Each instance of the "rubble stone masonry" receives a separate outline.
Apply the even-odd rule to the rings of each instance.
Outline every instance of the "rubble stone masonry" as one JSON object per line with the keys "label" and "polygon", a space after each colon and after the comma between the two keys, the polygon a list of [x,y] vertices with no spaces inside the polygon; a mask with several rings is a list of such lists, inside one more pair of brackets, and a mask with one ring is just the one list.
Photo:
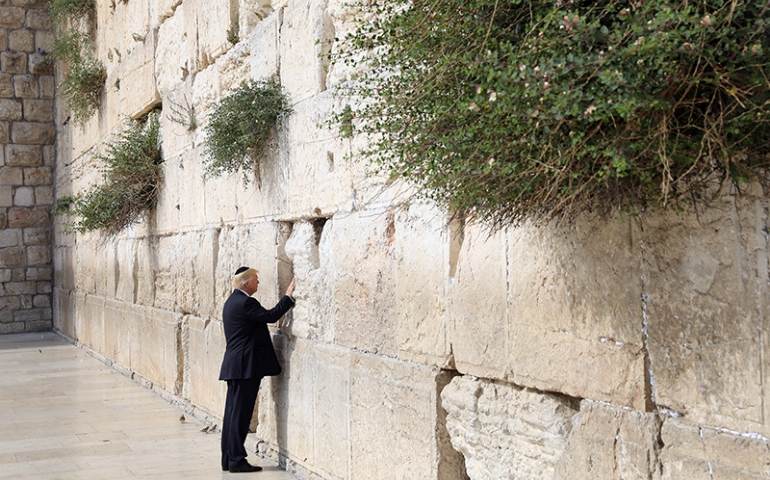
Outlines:
{"label": "rubble stone masonry", "polygon": [[53,276],[52,246],[53,170],[55,162],[54,85],[53,65],[44,58],[53,38],[50,16],[44,0],[0,0],[0,142],[3,146],[0,150],[0,334],[50,330],[52,326],[52,298]]}

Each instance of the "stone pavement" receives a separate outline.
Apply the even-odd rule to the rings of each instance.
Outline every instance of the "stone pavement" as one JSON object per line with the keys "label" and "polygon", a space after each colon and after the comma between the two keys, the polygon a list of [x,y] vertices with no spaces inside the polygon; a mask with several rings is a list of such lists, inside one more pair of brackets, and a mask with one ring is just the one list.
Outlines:
{"label": "stone pavement", "polygon": [[294,480],[293,476],[277,467],[274,463],[250,454],[249,461],[264,467],[263,472],[231,474],[221,471],[219,463],[219,433],[210,434],[200,431],[206,426],[191,418],[180,419],[182,412],[161,398],[113,370],[52,332],[28,334],[0,335],[0,479],[72,480],[153,479],[225,479]]}

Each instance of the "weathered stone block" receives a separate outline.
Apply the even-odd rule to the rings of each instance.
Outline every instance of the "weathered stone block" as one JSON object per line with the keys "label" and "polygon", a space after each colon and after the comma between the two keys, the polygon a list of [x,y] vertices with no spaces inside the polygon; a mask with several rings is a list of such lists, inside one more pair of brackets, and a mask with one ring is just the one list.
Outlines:
{"label": "weathered stone block", "polygon": [[[22,75],[14,75],[13,77],[14,95],[19,98],[38,98],[40,95],[40,90],[38,81],[35,75],[24,74]],[[26,62],[25,67],[26,69]]]}
{"label": "weathered stone block", "polygon": [[14,187],[5,185],[0,185],[0,207],[6,207],[13,206],[13,193]]}
{"label": "weathered stone block", "polygon": [[53,175],[51,167],[28,167],[24,169],[24,185],[51,185],[53,182]]}
{"label": "weathered stone block", "polygon": [[449,321],[447,287],[450,276],[450,248],[453,232],[446,229],[447,214],[433,207],[413,203],[405,209],[396,212],[394,221],[395,237],[395,264],[396,298],[399,356],[412,361],[438,365],[447,365],[450,360],[447,329]]}
{"label": "weathered stone block", "polygon": [[450,315],[452,326],[450,338],[457,368],[460,372],[484,377],[504,379],[508,366],[508,356],[511,351],[509,329],[506,307],[507,303],[505,234],[501,232],[490,236],[479,227],[467,227],[464,232],[454,283],[450,284]]}
{"label": "weathered stone block", "polygon": [[217,317],[222,313],[215,311],[214,306],[215,295],[214,284],[210,279],[214,278],[217,258],[214,252],[218,252],[219,230],[209,229],[200,232],[185,234],[178,237],[177,255],[172,269],[175,280],[175,295],[178,307],[182,311],[206,317]]}
{"label": "weathered stone block", "polygon": [[29,321],[25,322],[25,332],[40,332],[47,331],[51,330],[52,326],[52,322],[49,314],[47,319],[33,321]]}
{"label": "weathered stone block", "polygon": [[28,268],[26,271],[26,279],[32,281],[40,281],[53,280],[53,268],[47,267],[37,267],[35,268]]}
{"label": "weathered stone block", "polygon": [[75,306],[76,302],[74,300],[75,296],[74,292],[60,288],[56,288],[53,293],[54,305],[54,328],[72,338],[77,338],[77,334],[75,330]]}
{"label": "weathered stone block", "polygon": [[29,9],[26,13],[26,23],[28,28],[35,30],[41,30],[46,31],[51,30],[52,26],[51,15],[46,9]]}
{"label": "weathered stone block", "polygon": [[[13,122],[11,130],[11,138],[14,143],[25,144],[52,144],[55,140],[55,127],[53,124],[28,122]],[[48,184],[52,183],[49,179]]]}
{"label": "weathered stone block", "polygon": [[6,268],[24,266],[26,262],[24,247],[12,247],[0,248],[0,268]]}
{"label": "weathered stone block", "polygon": [[8,122],[0,122],[0,142],[3,143],[8,143],[10,140],[10,123]]}
{"label": "weathered stone block", "polygon": [[11,310],[13,311],[21,309],[21,304],[20,297],[16,296],[4,296],[0,298],[0,310]]}
{"label": "weathered stone block", "polygon": [[464,455],[467,475],[475,480],[489,480],[505,478],[552,480],[557,465],[566,448],[568,438],[577,407],[571,399],[528,390],[509,384],[466,376],[454,377],[441,393],[442,406],[447,412],[447,428],[454,448]]}
{"label": "weathered stone block", "polygon": [[[27,73],[27,55],[22,52],[5,51],[5,52],[0,53],[0,68],[4,73],[19,74]],[[1,16],[0,21],[2,21]]]}
{"label": "weathered stone block", "polygon": [[742,434],[698,425],[679,418],[667,418],[663,424],[661,435],[662,449],[660,456],[663,480],[717,479],[722,480],[758,480],[770,476],[770,441],[766,438],[753,434]]}
{"label": "weathered stone block", "polygon": [[39,79],[39,92],[40,98],[54,98],[55,94],[55,77],[52,75],[42,75]]}
{"label": "weathered stone block", "polygon": [[239,0],[238,5],[238,31],[241,42],[247,38],[252,38],[261,34],[261,30],[259,33],[251,33],[256,29],[274,13],[271,0]]}
{"label": "weathered stone block", "polygon": [[646,480],[659,478],[659,435],[662,422],[658,415],[591,401],[583,400],[580,404],[579,420],[570,433],[565,452],[556,466],[554,478],[568,480],[592,480],[600,478],[612,478],[619,474],[625,479],[633,479]]}
{"label": "weathered stone block", "polygon": [[17,29],[22,28],[25,18],[25,9],[20,7],[4,6],[0,8],[0,28],[13,29]]}
{"label": "weathered stone block", "polygon": [[[9,211],[9,225],[12,227],[29,227],[45,225],[50,225],[50,221],[49,210],[42,208],[11,208]],[[3,173],[0,170],[0,175]]]}
{"label": "weathered stone block", "polygon": [[[36,51],[34,33],[28,29],[20,29],[8,32],[8,48],[11,50],[30,53]],[[24,73],[23,71],[18,73]]]}
{"label": "weathered stone block", "polygon": [[75,309],[76,315],[76,323],[75,328],[78,333],[78,339],[98,352],[104,354],[104,325],[105,299],[102,297],[78,293],[76,294],[77,304]]}
{"label": "weathered stone block", "polygon": [[0,170],[0,184],[7,185],[23,185],[23,169],[18,167],[2,167]]}
{"label": "weathered stone block", "polygon": [[184,387],[183,396],[208,411],[220,416],[223,412],[226,388],[226,383],[218,381],[220,368],[226,345],[221,321],[189,316],[185,316],[182,325],[182,336],[184,359]]}
{"label": "weathered stone block", "polygon": [[35,282],[16,281],[14,282],[9,282],[5,284],[6,294],[13,295],[32,295],[37,293],[37,286]]}
{"label": "weathered stone block", "polygon": [[46,7],[50,3],[46,0],[12,0],[11,3],[16,6],[23,7]]}
{"label": "weathered stone block", "polygon": [[284,85],[293,101],[298,102],[326,89],[326,62],[323,58],[319,58],[325,40],[334,38],[332,21],[320,3],[308,0],[290,2],[284,10],[281,28],[281,41],[279,46],[281,59],[281,77]]}
{"label": "weathered stone block", "polygon": [[0,120],[11,121],[16,121],[22,119],[22,105],[20,101],[11,99],[0,99]]}
{"label": "weathered stone block", "polygon": [[0,269],[0,283],[3,283],[11,281],[12,277],[12,270],[3,268],[4,269]]}
{"label": "weathered stone block", "polygon": [[278,74],[280,58],[279,53],[279,43],[281,19],[281,12],[277,10],[272,12],[254,27],[254,33],[247,38],[250,43],[251,78],[260,79],[270,78]]}
{"label": "weathered stone block", "polygon": [[22,244],[22,229],[16,229],[12,228],[10,229],[4,229],[0,230],[0,247],[5,247],[18,246]]}
{"label": "weathered stone block", "polygon": [[5,151],[6,165],[13,166],[29,166],[42,165],[43,163],[42,147],[34,145],[19,145],[11,144],[6,146]]}
{"label": "weathered stone block", "polygon": [[396,356],[398,351],[396,326],[392,320],[395,316],[393,244],[395,240],[393,212],[384,211],[363,211],[332,218],[325,223],[319,245],[320,273],[324,278],[329,296],[327,306],[322,310],[334,332],[335,343],[352,348],[358,348],[387,355]]}
{"label": "weathered stone block", "polygon": [[743,431],[753,431],[767,435],[770,431],[767,420],[768,408],[763,387],[768,378],[763,358],[767,340],[756,333],[768,329],[768,306],[766,217],[763,198],[744,192],[739,195],[725,195],[712,202],[709,209],[697,213],[667,214],[648,219],[645,225],[646,306],[654,400],[659,405],[684,414],[692,421]]}
{"label": "weathered stone block", "polygon": [[50,245],[52,238],[52,232],[50,227],[33,227],[31,228],[24,228],[23,233],[24,243],[27,245]]}
{"label": "weathered stone block", "polygon": [[8,47],[7,34],[7,30],[5,29],[1,29],[0,27],[0,47],[5,51]]}
{"label": "weathered stone block", "polygon": [[40,294],[51,294],[52,292],[53,287],[51,282],[49,281],[38,281],[37,284],[37,293]]}
{"label": "weathered stone block", "polygon": [[14,91],[13,76],[9,74],[0,73],[0,98],[8,98],[14,96]]}
{"label": "weathered stone block", "polygon": [[53,100],[45,99],[24,99],[24,119],[28,121],[45,122],[54,122],[54,105]]}
{"label": "weathered stone block", "polygon": [[507,266],[509,270],[509,362],[515,383],[539,389],[562,392],[576,397],[596,399],[644,410],[648,408],[649,396],[646,377],[642,303],[642,273],[639,269],[639,232],[634,223],[581,219],[569,227],[525,227],[509,230]]}
{"label": "weathered stone block", "polygon": [[189,76],[188,59],[187,55],[180,55],[180,52],[187,52],[188,48],[184,22],[186,3],[181,3],[177,8],[175,14],[161,24],[158,33],[158,44],[155,54],[154,71],[157,82],[157,88],[160,95],[164,96],[173,90]]}
{"label": "weathered stone block", "polygon": [[53,187],[45,186],[38,186],[34,189],[35,191],[36,205],[40,206],[49,205],[53,205],[54,201],[54,192]]}
{"label": "weathered stone block", "polygon": [[440,458],[437,410],[439,403],[439,369],[392,359],[379,355],[366,354],[353,351],[351,355],[350,388],[350,398],[356,400],[349,403],[350,428],[350,478],[387,479],[399,478],[420,479],[437,479]]}
{"label": "weathered stone block", "polygon": [[41,308],[47,308],[51,307],[51,301],[49,295],[41,295],[39,294],[34,296],[32,302],[34,307]]}
{"label": "weathered stone block", "polygon": [[31,266],[47,265],[52,263],[52,256],[51,249],[50,245],[46,245],[42,246],[27,246],[27,264]]}
{"label": "weathered stone block", "polygon": [[[23,323],[7,323],[3,322],[5,323],[0,323],[0,334],[4,334],[21,333],[25,331]],[[11,313],[10,311],[6,313]]]}
{"label": "weathered stone block", "polygon": [[25,272],[26,271],[22,268],[11,269],[11,281],[16,282],[21,282],[26,280]]}
{"label": "weathered stone block", "polygon": [[14,193],[14,206],[21,207],[30,207],[35,205],[34,188],[30,187],[17,187]]}

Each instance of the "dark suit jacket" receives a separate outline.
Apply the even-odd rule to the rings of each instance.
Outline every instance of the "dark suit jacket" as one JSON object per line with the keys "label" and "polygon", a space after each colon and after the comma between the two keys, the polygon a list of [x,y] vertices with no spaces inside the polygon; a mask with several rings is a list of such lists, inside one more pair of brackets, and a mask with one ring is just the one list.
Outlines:
{"label": "dark suit jacket", "polygon": [[226,302],[223,309],[223,321],[226,340],[226,349],[221,367],[219,380],[223,380],[257,378],[281,374],[281,367],[276,356],[267,324],[276,322],[294,306],[294,301],[288,296],[284,296],[273,309],[267,310],[256,300],[240,290],[234,290]]}

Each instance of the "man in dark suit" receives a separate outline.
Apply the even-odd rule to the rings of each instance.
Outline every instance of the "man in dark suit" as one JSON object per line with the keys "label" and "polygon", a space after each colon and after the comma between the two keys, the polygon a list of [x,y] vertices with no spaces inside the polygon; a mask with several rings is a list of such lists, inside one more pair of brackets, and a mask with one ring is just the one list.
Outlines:
{"label": "man in dark suit", "polygon": [[234,291],[225,303],[223,310],[223,322],[226,341],[226,349],[221,367],[219,379],[227,382],[227,392],[221,439],[222,459],[222,470],[233,472],[251,472],[260,471],[261,467],[250,465],[246,460],[247,453],[244,446],[255,404],[261,379],[265,376],[274,376],[281,373],[281,367],[276,356],[267,324],[276,322],[294,306],[293,294],[295,286],[294,278],[286,291],[286,294],[273,309],[267,310],[255,299],[251,297],[258,289],[259,283],[258,273],[254,268],[240,267],[236,272],[233,282]]}

